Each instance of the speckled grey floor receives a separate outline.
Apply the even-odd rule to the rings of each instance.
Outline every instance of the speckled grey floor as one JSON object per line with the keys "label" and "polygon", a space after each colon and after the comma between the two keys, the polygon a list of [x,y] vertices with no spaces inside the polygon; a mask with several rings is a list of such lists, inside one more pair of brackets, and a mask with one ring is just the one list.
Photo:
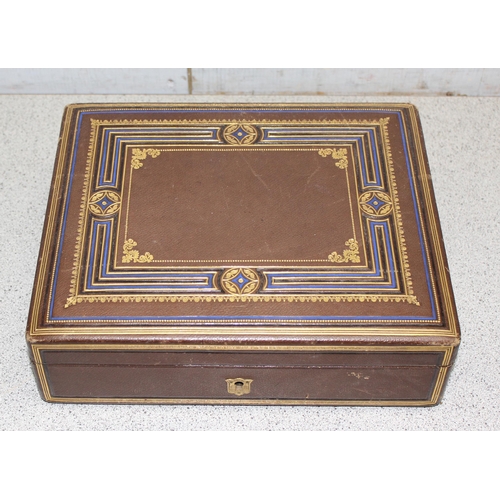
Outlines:
{"label": "speckled grey floor", "polygon": [[[345,98],[307,97],[280,97],[124,96],[25,96],[0,96],[0,257],[0,399],[0,430],[338,430],[500,430],[500,370],[499,313],[500,183],[500,98],[432,97]],[[311,102],[362,101],[400,101],[416,103],[420,111],[462,330],[463,340],[442,404],[433,408],[280,407],[184,406],[108,406],[47,404],[40,399],[30,369],[25,344],[24,333],[44,216],[63,108],[71,102],[216,101],[232,102],[265,101]]]}

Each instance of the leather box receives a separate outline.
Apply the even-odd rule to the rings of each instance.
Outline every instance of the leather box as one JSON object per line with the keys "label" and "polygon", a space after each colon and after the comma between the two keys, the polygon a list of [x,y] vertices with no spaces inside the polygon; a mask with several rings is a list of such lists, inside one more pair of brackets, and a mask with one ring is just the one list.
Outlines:
{"label": "leather box", "polygon": [[63,120],[27,330],[28,347],[42,397],[49,402],[122,403],[370,405],[431,405],[438,404],[459,343],[459,328],[418,114],[412,104],[82,104],[67,106]]}

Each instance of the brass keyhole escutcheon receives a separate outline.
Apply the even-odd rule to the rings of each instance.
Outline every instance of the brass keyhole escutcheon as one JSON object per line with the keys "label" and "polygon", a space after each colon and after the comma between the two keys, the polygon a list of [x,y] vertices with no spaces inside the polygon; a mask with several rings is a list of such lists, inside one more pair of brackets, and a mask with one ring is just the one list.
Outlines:
{"label": "brass keyhole escutcheon", "polygon": [[235,378],[237,379],[226,379],[227,386],[227,390],[229,394],[233,394],[239,396],[250,393],[251,387],[250,387],[253,380],[251,379]]}

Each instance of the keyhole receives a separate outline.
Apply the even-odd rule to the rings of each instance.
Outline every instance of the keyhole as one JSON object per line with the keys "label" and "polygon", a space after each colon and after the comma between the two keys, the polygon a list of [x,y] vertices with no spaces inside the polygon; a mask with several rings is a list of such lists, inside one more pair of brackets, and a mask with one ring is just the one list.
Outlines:
{"label": "keyhole", "polygon": [[243,382],[239,381],[237,383],[236,381],[234,385],[240,387],[242,387],[244,385]]}

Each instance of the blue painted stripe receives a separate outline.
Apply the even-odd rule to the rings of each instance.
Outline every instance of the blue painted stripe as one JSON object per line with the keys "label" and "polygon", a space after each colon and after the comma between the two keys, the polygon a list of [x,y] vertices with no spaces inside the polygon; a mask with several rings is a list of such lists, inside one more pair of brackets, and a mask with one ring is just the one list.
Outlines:
{"label": "blue painted stripe", "polygon": [[[392,249],[392,245],[388,244],[390,243],[389,227],[387,222],[380,222],[370,221],[370,227],[372,234],[372,238],[376,238],[376,226],[382,225],[384,230],[386,243],[386,247],[388,254],[387,256],[389,268],[388,271],[391,275],[390,281],[394,284],[391,288],[397,289],[396,284],[397,282],[395,274],[396,274],[394,257]],[[378,262],[378,255],[376,255],[377,260]]]}
{"label": "blue painted stripe", "polygon": [[[355,320],[358,327],[359,320],[374,321],[393,321],[397,323],[402,320],[427,320],[427,317],[409,316],[317,316],[297,316],[293,317],[289,316],[233,316],[229,317],[225,316],[174,316],[170,317],[150,316],[139,317],[129,316],[86,316],[80,317],[72,315],[71,319],[77,320],[94,320],[98,321],[103,319],[110,320],[137,321],[137,324],[141,324],[141,320],[146,321],[153,321],[161,324],[163,320],[176,321],[184,323],[190,319],[198,321],[207,321],[230,320],[235,322],[249,320],[255,321],[252,325],[259,326],[259,319],[264,325],[266,320],[276,321],[300,321],[304,320],[321,321],[330,321]],[[67,321],[69,318],[59,317],[54,317],[53,320]],[[179,294],[179,299],[183,296]],[[300,325],[306,327],[309,325]]]}
{"label": "blue painted stripe", "polygon": [[[387,270],[391,277],[390,283],[386,284],[377,283],[373,284],[303,284],[285,284],[287,283],[278,284],[269,283],[267,289],[275,291],[292,289],[329,289],[333,290],[338,289],[349,289],[353,290],[357,289],[361,290],[378,288],[389,290],[396,289],[395,268],[394,256],[392,250],[391,245],[387,244],[388,253],[387,258],[389,267]],[[378,240],[376,234],[376,226],[382,226],[385,236],[386,243],[389,243],[390,239],[388,223],[385,221],[370,221],[370,230],[372,242],[372,248],[377,249],[374,253],[374,266],[378,276],[382,275],[379,257],[380,248],[375,244]],[[337,277],[340,275],[330,274],[327,275],[318,273],[300,273],[291,275],[279,272],[265,273],[272,281],[272,278],[286,275],[292,278],[297,277],[321,278],[326,276],[331,277]],[[360,276],[354,273],[350,275],[346,274],[342,276],[358,277]]]}
{"label": "blue painted stripe", "polygon": [[417,221],[417,227],[419,235],[421,251],[424,262],[424,266],[426,277],[427,287],[433,313],[432,319],[437,319],[435,304],[431,286],[431,281],[429,273],[429,263],[425,251],[425,247],[421,228],[422,224],[418,210],[414,183],[413,182],[411,167],[404,130],[401,114],[398,113],[400,127],[403,145],[407,166],[408,176],[409,178],[413,201],[414,211]]}
{"label": "blue painted stripe", "polygon": [[376,178],[374,183],[371,182],[368,184],[378,187],[382,188],[381,180],[380,175],[380,166],[378,160],[378,154],[375,147],[376,142],[374,132],[371,128],[369,131],[370,137],[370,143],[372,150],[372,154],[374,165],[375,174]]}
{"label": "blue painted stripe", "polygon": [[[144,285],[114,285],[105,283],[101,285],[92,283],[92,276],[89,272],[87,279],[87,289],[92,290],[98,290],[101,288],[118,290],[120,289],[139,290],[161,290],[162,288],[176,288],[195,291],[213,289],[213,273],[201,273],[197,275],[181,273],[171,274],[165,274],[164,277],[182,277],[208,279],[208,284],[189,284],[183,283]],[[105,227],[105,232],[104,251],[101,269],[101,276],[104,278],[108,277],[116,279],[122,279],[128,276],[137,277],[137,274],[121,275],[117,276],[115,275],[111,276],[106,274],[106,263],[108,263],[109,248],[111,243],[110,238],[111,221],[94,221],[90,243],[90,249],[89,270],[94,269],[95,255],[97,240],[97,232],[99,227]],[[149,277],[158,278],[159,274],[142,274],[141,277]]]}
{"label": "blue painted stripe", "polygon": [[[104,133],[103,142],[103,151],[99,180],[99,186],[105,186],[110,184],[112,183],[105,183],[104,181],[104,177],[106,161],[108,148],[108,140],[109,132],[107,129]],[[115,170],[113,173],[114,179],[116,175],[116,174]],[[114,181],[112,184],[115,185]]]}
{"label": "blue painted stripe", "polygon": [[87,288],[90,288],[92,285],[92,277],[91,275],[94,268],[94,262],[95,250],[96,238],[97,230],[99,226],[105,226],[106,222],[103,223],[95,222],[95,220],[92,229],[92,233],[90,244],[90,256],[88,268],[87,284]]}
{"label": "blue painted stripe", "polygon": [[316,136],[308,135],[301,137],[276,137],[267,139],[268,142],[298,142],[300,143],[305,142],[309,142],[312,140],[316,140],[322,142],[342,142],[355,141],[360,139],[349,136],[344,137],[338,136],[333,137],[321,136]]}
{"label": "blue painted stripe", "polygon": [[[317,278],[330,277],[334,278],[341,277],[350,277],[354,278],[363,277],[372,277],[376,278],[380,277],[380,274],[377,275],[372,273],[324,273],[319,273],[311,271],[312,272],[306,273],[308,272],[294,273],[292,278],[299,277],[304,277]],[[267,272],[266,270],[266,275],[274,277],[287,276],[289,275],[289,273],[281,272]]]}
{"label": "blue painted stripe", "polygon": [[[111,181],[105,181],[104,177],[106,169],[106,161],[109,147],[110,135],[114,133],[123,133],[123,129],[109,129],[105,131],[103,139],[103,155],[101,160],[101,164],[99,168],[99,178],[98,187],[116,187],[118,166],[118,154],[114,154],[112,177]],[[163,137],[148,138],[140,137],[117,137],[115,143],[115,151],[119,151],[122,140],[127,142],[154,143],[174,141],[179,142],[204,142],[208,140],[217,140],[217,130],[213,128],[211,137],[196,138],[190,137]],[[165,133],[169,130],[175,131],[175,129],[151,129],[147,128],[147,132],[161,132]],[[144,132],[145,128],[137,128],[133,129],[126,129],[128,133],[139,133]]]}
{"label": "blue painted stripe", "polygon": [[145,114],[143,112],[159,114],[211,113],[225,113],[230,114],[239,111],[265,113],[321,113],[342,114],[347,111],[350,113],[360,113],[364,114],[371,113],[383,113],[398,114],[398,111],[387,109],[382,106],[377,109],[356,109],[344,108],[334,109],[312,108],[299,108],[289,109],[276,107],[271,109],[259,108],[239,108],[237,105],[229,109],[205,108],[207,109],[200,108],[184,109],[180,108],[176,109],[152,109],[148,108],[140,109],[108,110],[102,110],[100,109],[92,110],[90,106],[90,111],[81,111],[80,115],[89,114],[95,115],[104,114]]}
{"label": "blue painted stripe", "polygon": [[[66,222],[71,196],[71,190],[73,179],[80,134],[81,125],[83,117],[83,113],[81,113],[77,123],[77,127],[75,137],[75,141],[73,157],[71,164],[67,193],[67,198],[65,206],[59,242],[59,248],[57,256],[53,283],[56,287],[58,284],[59,269],[66,226]],[[52,319],[55,296],[55,291],[53,289],[49,307],[49,318]]]}

